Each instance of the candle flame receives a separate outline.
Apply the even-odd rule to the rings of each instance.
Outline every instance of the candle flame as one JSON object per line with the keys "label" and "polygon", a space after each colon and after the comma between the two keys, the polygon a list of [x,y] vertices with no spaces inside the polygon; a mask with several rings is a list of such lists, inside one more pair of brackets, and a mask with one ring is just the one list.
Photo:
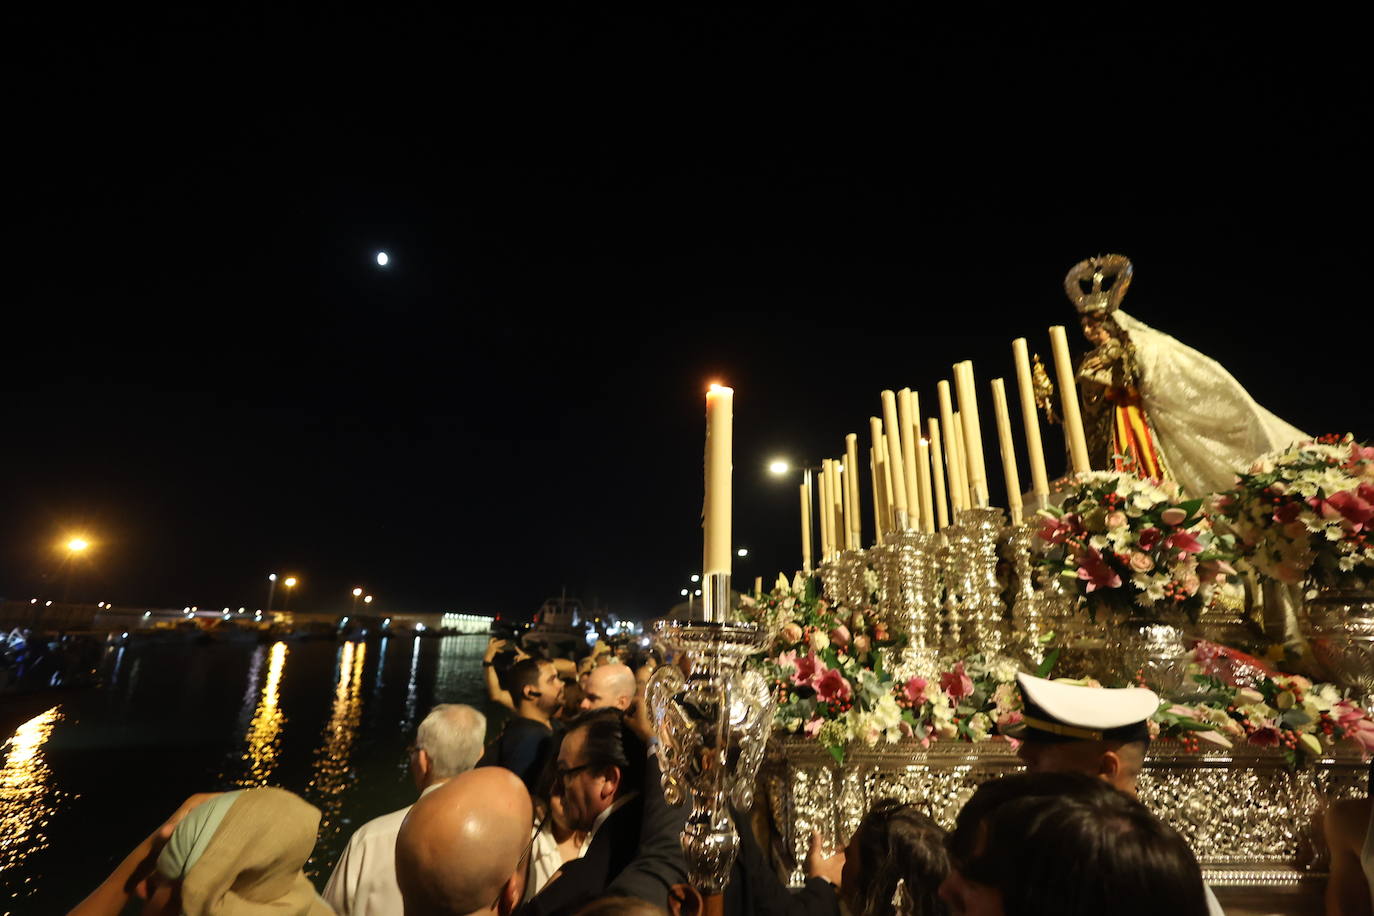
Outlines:
{"label": "candle flame", "polygon": [[733,389],[715,382],[711,382],[708,388],[708,392],[727,392],[732,393]]}

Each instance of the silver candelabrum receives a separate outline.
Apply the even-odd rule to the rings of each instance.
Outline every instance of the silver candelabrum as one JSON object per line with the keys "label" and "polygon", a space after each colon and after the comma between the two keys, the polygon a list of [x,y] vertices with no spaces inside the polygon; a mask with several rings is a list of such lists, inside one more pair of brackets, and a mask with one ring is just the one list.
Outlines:
{"label": "silver candelabrum", "polygon": [[945,578],[946,641],[949,645],[965,647],[988,654],[1000,653],[1006,648],[1009,638],[1008,628],[1003,618],[1005,609],[997,573],[998,544],[1005,529],[1002,510],[993,507],[959,510],[953,523],[944,529],[943,534],[948,545]]}
{"label": "silver candelabrum", "polygon": [[[728,805],[744,810],[752,806],[754,782],[772,724],[775,700],[767,682],[757,671],[744,669],[746,660],[769,644],[770,635],[757,625],[726,620],[725,606],[706,603],[706,621],[660,621],[656,635],[690,660],[690,674],[677,665],[662,665],[651,678],[645,691],[660,743],[659,754],[665,800],[676,806],[690,799],[691,810],[681,839],[691,884],[704,894],[722,894],[738,853],[739,839]],[[729,595],[729,575],[709,574],[707,595]]]}
{"label": "silver candelabrum", "polygon": [[887,663],[901,681],[917,675],[933,680],[938,674],[942,624],[940,560],[943,549],[942,535],[909,530],[886,535],[883,545],[874,548],[879,585],[879,602],[905,637],[905,645]]}

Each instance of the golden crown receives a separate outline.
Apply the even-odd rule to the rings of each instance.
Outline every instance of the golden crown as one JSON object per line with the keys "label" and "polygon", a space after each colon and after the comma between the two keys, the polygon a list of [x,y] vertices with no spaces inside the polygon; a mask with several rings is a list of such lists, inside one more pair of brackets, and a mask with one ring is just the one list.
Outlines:
{"label": "golden crown", "polygon": [[1080,314],[1110,313],[1118,308],[1129,286],[1134,271],[1130,260],[1123,255],[1107,254],[1084,260],[1075,265],[1067,274],[1064,283],[1066,293]]}

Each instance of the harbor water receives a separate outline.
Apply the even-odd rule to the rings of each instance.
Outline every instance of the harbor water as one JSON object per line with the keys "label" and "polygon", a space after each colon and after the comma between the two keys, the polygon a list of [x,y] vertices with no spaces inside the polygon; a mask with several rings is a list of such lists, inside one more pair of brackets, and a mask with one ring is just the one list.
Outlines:
{"label": "harbor water", "polygon": [[[352,831],[369,819],[412,803],[416,795],[407,770],[407,750],[419,721],[438,702],[467,702],[490,714],[482,679],[483,636],[416,637],[408,635],[353,642],[299,641],[241,645],[134,644],[107,647],[102,664],[105,686],[1,698],[7,740],[0,754],[0,914],[63,913],[93,889],[131,849],[192,793],[270,784],[295,791],[322,810],[321,832],[306,874],[321,888]],[[501,724],[492,718],[489,734]]]}

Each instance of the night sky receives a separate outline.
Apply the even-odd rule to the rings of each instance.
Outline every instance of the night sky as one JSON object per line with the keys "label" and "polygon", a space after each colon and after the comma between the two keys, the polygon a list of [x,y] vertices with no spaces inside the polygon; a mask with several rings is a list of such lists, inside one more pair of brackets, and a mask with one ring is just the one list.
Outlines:
{"label": "night sky", "polygon": [[1075,320],[1060,283],[1072,263],[1101,251],[1128,254],[1137,268],[1126,310],[1220,360],[1262,403],[1307,431],[1374,434],[1363,391],[1368,363],[1368,53],[1336,24],[1224,18],[1090,23],[976,15],[963,24],[834,6],[825,12],[625,12],[607,4],[551,14],[507,4],[479,14],[376,3],[362,12],[275,4],[235,9],[29,10],[13,31],[18,79],[9,132],[10,222],[0,468],[0,596],[19,598],[60,593],[59,538],[81,529],[97,543],[71,583],[73,598],[152,606],[262,606],[269,571],[302,577],[293,608],[342,609],[354,584],[377,594],[380,609],[529,613],[560,588],[635,618],[663,613],[699,566],[704,387],[715,378],[736,387],[735,541],[752,549],[735,574],[746,581],[798,565],[796,487],[764,472],[774,454],[807,461],[840,454],[845,432],[866,433],[881,388],[914,387],[928,406],[953,361],[974,360],[988,443],[993,430],[987,379],[1012,373],[1010,339],[1024,335],[1048,357],[1047,326]]}

